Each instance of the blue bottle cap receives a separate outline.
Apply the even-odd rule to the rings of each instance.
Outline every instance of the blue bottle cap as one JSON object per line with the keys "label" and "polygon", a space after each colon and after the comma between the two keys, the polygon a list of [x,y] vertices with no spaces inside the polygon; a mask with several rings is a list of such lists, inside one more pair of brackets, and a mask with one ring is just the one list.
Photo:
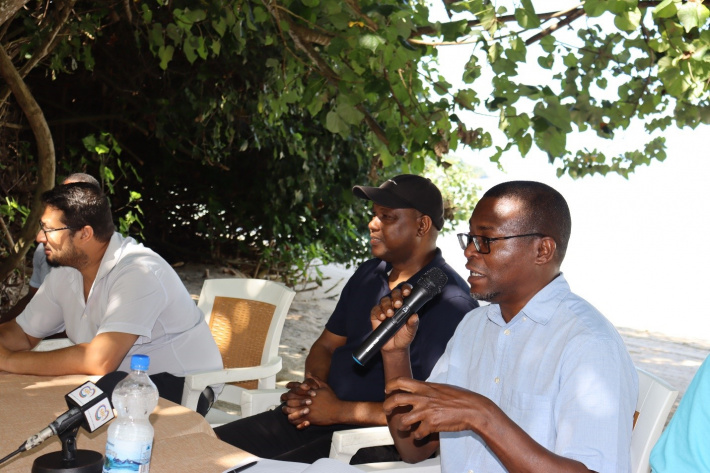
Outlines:
{"label": "blue bottle cap", "polygon": [[131,370],[147,371],[149,366],[150,360],[149,356],[140,354],[132,355],[131,362]]}

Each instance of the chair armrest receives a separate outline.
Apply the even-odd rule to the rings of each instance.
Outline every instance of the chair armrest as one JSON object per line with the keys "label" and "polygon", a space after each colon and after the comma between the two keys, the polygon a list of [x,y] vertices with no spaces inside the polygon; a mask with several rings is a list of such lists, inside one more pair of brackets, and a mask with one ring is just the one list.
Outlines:
{"label": "chair armrest", "polygon": [[242,391],[240,404],[242,417],[245,417],[270,410],[281,404],[280,398],[283,393],[288,392],[288,389],[282,388],[277,388],[273,389],[268,389],[246,390]]}
{"label": "chair armrest", "polygon": [[181,404],[190,409],[195,410],[199,396],[206,387],[212,385],[243,381],[266,378],[276,375],[282,369],[282,361],[280,357],[274,357],[268,364],[255,367],[238,368],[234,368],[212,371],[205,371],[193,373],[186,375]]}
{"label": "chair armrest", "polygon": [[352,456],[361,448],[385,445],[393,445],[394,441],[387,426],[379,426],[375,427],[371,427],[338,431],[334,432],[332,436],[331,449],[329,457],[337,459],[346,463],[349,463]]}

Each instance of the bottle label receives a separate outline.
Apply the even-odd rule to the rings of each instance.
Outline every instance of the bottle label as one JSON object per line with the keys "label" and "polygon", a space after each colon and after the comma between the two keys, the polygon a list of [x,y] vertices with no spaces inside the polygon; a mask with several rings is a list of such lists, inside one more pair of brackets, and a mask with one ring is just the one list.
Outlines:
{"label": "bottle label", "polygon": [[106,452],[103,473],[128,472],[148,473],[150,460],[151,456],[152,442],[131,441],[118,439],[113,439],[107,440]]}

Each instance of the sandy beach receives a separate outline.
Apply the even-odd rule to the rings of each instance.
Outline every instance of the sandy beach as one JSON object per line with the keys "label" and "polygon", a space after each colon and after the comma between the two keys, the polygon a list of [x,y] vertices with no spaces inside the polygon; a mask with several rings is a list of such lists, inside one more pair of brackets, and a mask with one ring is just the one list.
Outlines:
{"label": "sandy beach", "polygon": [[[310,347],[322,331],[330,315],[337,303],[341,290],[354,270],[338,265],[321,266],[324,277],[323,286],[318,286],[312,283],[296,288],[297,293],[292,304],[284,326],[280,347],[280,353],[283,359],[283,368],[276,379],[281,386],[290,380],[302,380],[304,373],[304,363]],[[684,393],[697,369],[710,352],[710,340],[673,337],[629,327],[617,327],[626,344],[636,366],[660,377],[679,390],[679,396],[676,405]],[[229,268],[210,265],[187,264],[176,268],[188,290],[194,297],[198,297],[205,277],[214,278],[241,277],[239,273]]]}

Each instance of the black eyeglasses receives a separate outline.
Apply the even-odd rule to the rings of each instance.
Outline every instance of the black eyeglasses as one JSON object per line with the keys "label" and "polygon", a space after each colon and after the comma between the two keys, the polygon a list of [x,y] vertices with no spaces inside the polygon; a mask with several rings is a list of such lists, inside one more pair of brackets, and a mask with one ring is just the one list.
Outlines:
{"label": "black eyeglasses", "polygon": [[44,232],[46,240],[47,238],[48,240],[48,233],[64,230],[75,230],[79,228],[75,227],[72,227],[68,226],[60,228],[52,229],[46,229],[43,224],[42,222],[39,223],[40,229],[40,230]]}
{"label": "black eyeglasses", "polygon": [[509,236],[489,238],[481,235],[477,235],[465,233],[459,233],[457,236],[461,247],[464,251],[471,243],[473,243],[478,253],[483,254],[490,254],[490,242],[515,238],[535,236],[540,237],[547,236],[540,233],[533,233]]}

